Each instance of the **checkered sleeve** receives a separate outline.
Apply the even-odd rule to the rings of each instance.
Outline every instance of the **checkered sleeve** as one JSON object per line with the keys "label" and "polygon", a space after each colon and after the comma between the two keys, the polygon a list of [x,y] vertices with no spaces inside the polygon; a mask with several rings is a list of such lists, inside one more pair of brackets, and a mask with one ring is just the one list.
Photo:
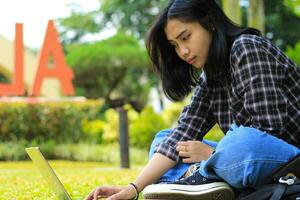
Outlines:
{"label": "checkered sleeve", "polygon": [[176,150],[176,146],[179,141],[182,141],[200,139],[200,141],[208,131],[216,122],[211,112],[211,107],[209,99],[209,91],[207,87],[202,83],[197,86],[193,95],[190,105],[186,106],[183,110],[180,116],[178,121],[178,125],[169,136],[164,139],[156,148],[155,152],[160,153],[177,162],[181,159],[180,158]]}
{"label": "checkered sleeve", "polygon": [[287,100],[280,86],[283,84],[286,69],[278,62],[276,55],[265,46],[257,42],[245,41],[241,40],[235,43],[231,52],[231,64],[233,67],[233,75],[235,82],[235,89],[239,95],[243,100],[244,107],[247,113],[249,113],[251,117],[251,125],[256,128],[279,136],[282,132],[287,114]]}

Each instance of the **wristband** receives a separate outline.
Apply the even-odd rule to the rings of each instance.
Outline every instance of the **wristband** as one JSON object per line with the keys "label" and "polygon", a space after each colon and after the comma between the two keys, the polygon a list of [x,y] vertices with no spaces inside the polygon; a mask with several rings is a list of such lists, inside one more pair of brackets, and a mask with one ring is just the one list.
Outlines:
{"label": "wristband", "polygon": [[133,183],[129,183],[129,187],[130,185],[133,189],[134,187],[135,193],[135,198],[134,196],[133,200],[138,200],[139,194],[137,186]]}

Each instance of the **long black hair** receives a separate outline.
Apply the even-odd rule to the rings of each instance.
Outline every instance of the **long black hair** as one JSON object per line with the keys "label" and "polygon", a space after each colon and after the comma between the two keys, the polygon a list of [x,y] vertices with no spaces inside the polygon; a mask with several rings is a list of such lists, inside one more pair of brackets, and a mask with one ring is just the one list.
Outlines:
{"label": "long black hair", "polygon": [[208,55],[207,61],[203,69],[208,80],[225,77],[224,74],[228,73],[229,67],[229,57],[230,49],[235,39],[242,34],[248,34],[261,35],[258,30],[251,28],[244,28],[237,25],[230,20],[224,13],[215,0],[171,0],[170,2],[162,11],[148,32],[146,42],[147,51],[152,61],[154,70],[159,74],[162,81],[163,91],[169,99],[176,101],[181,100],[190,93],[193,87],[196,86],[199,78],[199,70],[195,69],[194,67],[181,59],[179,57],[174,49],[167,39],[164,29],[169,19],[177,19],[183,22],[199,22],[202,27],[209,31],[212,35],[212,40]]}

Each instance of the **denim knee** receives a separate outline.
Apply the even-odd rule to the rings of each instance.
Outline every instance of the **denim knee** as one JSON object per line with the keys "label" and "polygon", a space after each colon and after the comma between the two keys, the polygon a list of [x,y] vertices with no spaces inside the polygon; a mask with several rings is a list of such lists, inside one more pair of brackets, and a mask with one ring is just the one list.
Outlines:
{"label": "denim knee", "polygon": [[227,132],[226,136],[219,142],[215,150],[215,153],[205,162],[201,163],[203,176],[212,177],[216,176],[219,177],[227,182],[235,188],[252,187],[257,187],[261,185],[266,177],[270,175],[275,168],[285,163],[291,158],[295,156],[300,152],[298,148],[287,143],[286,142],[260,130],[250,127],[238,126]]}
{"label": "denim knee", "polygon": [[247,155],[252,152],[258,150],[260,150],[259,145],[260,147],[261,141],[257,140],[257,134],[261,135],[265,133],[258,131],[260,130],[249,130],[246,128],[238,128],[231,131],[228,131],[225,137],[222,138],[219,142],[216,148],[216,151],[221,151],[228,154],[237,156],[240,155],[244,158],[246,152]]}
{"label": "denim knee", "polygon": [[287,161],[287,154],[283,154],[281,153],[277,154],[276,152],[289,152],[288,155],[293,156],[297,155],[299,151],[298,148],[268,133],[259,130],[255,128],[249,127],[240,126],[232,131],[228,131],[228,133],[218,144],[216,151],[219,150],[223,151],[225,148],[227,154],[238,156],[243,160],[247,159],[259,159],[261,155],[265,159],[267,158],[285,161]]}

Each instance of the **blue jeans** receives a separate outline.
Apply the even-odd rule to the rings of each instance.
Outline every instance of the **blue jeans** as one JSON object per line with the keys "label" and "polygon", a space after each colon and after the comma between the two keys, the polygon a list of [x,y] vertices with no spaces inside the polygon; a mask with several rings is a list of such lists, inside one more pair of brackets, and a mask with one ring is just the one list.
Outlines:
{"label": "blue jeans", "polygon": [[[233,124],[230,129],[222,139],[217,144],[203,140],[203,142],[215,148],[214,152],[208,160],[202,161],[199,164],[200,167],[198,171],[203,177],[217,179],[225,181],[233,187],[239,189],[248,187],[253,188],[258,188],[263,185],[267,177],[278,167],[282,165],[300,153],[300,149],[286,142],[260,130],[250,127],[238,126]],[[179,162],[177,165],[165,173],[158,182],[171,182],[180,178],[186,171],[191,164]],[[157,134],[151,146],[149,154],[152,157],[156,145],[164,139],[173,130],[164,130]]]}

